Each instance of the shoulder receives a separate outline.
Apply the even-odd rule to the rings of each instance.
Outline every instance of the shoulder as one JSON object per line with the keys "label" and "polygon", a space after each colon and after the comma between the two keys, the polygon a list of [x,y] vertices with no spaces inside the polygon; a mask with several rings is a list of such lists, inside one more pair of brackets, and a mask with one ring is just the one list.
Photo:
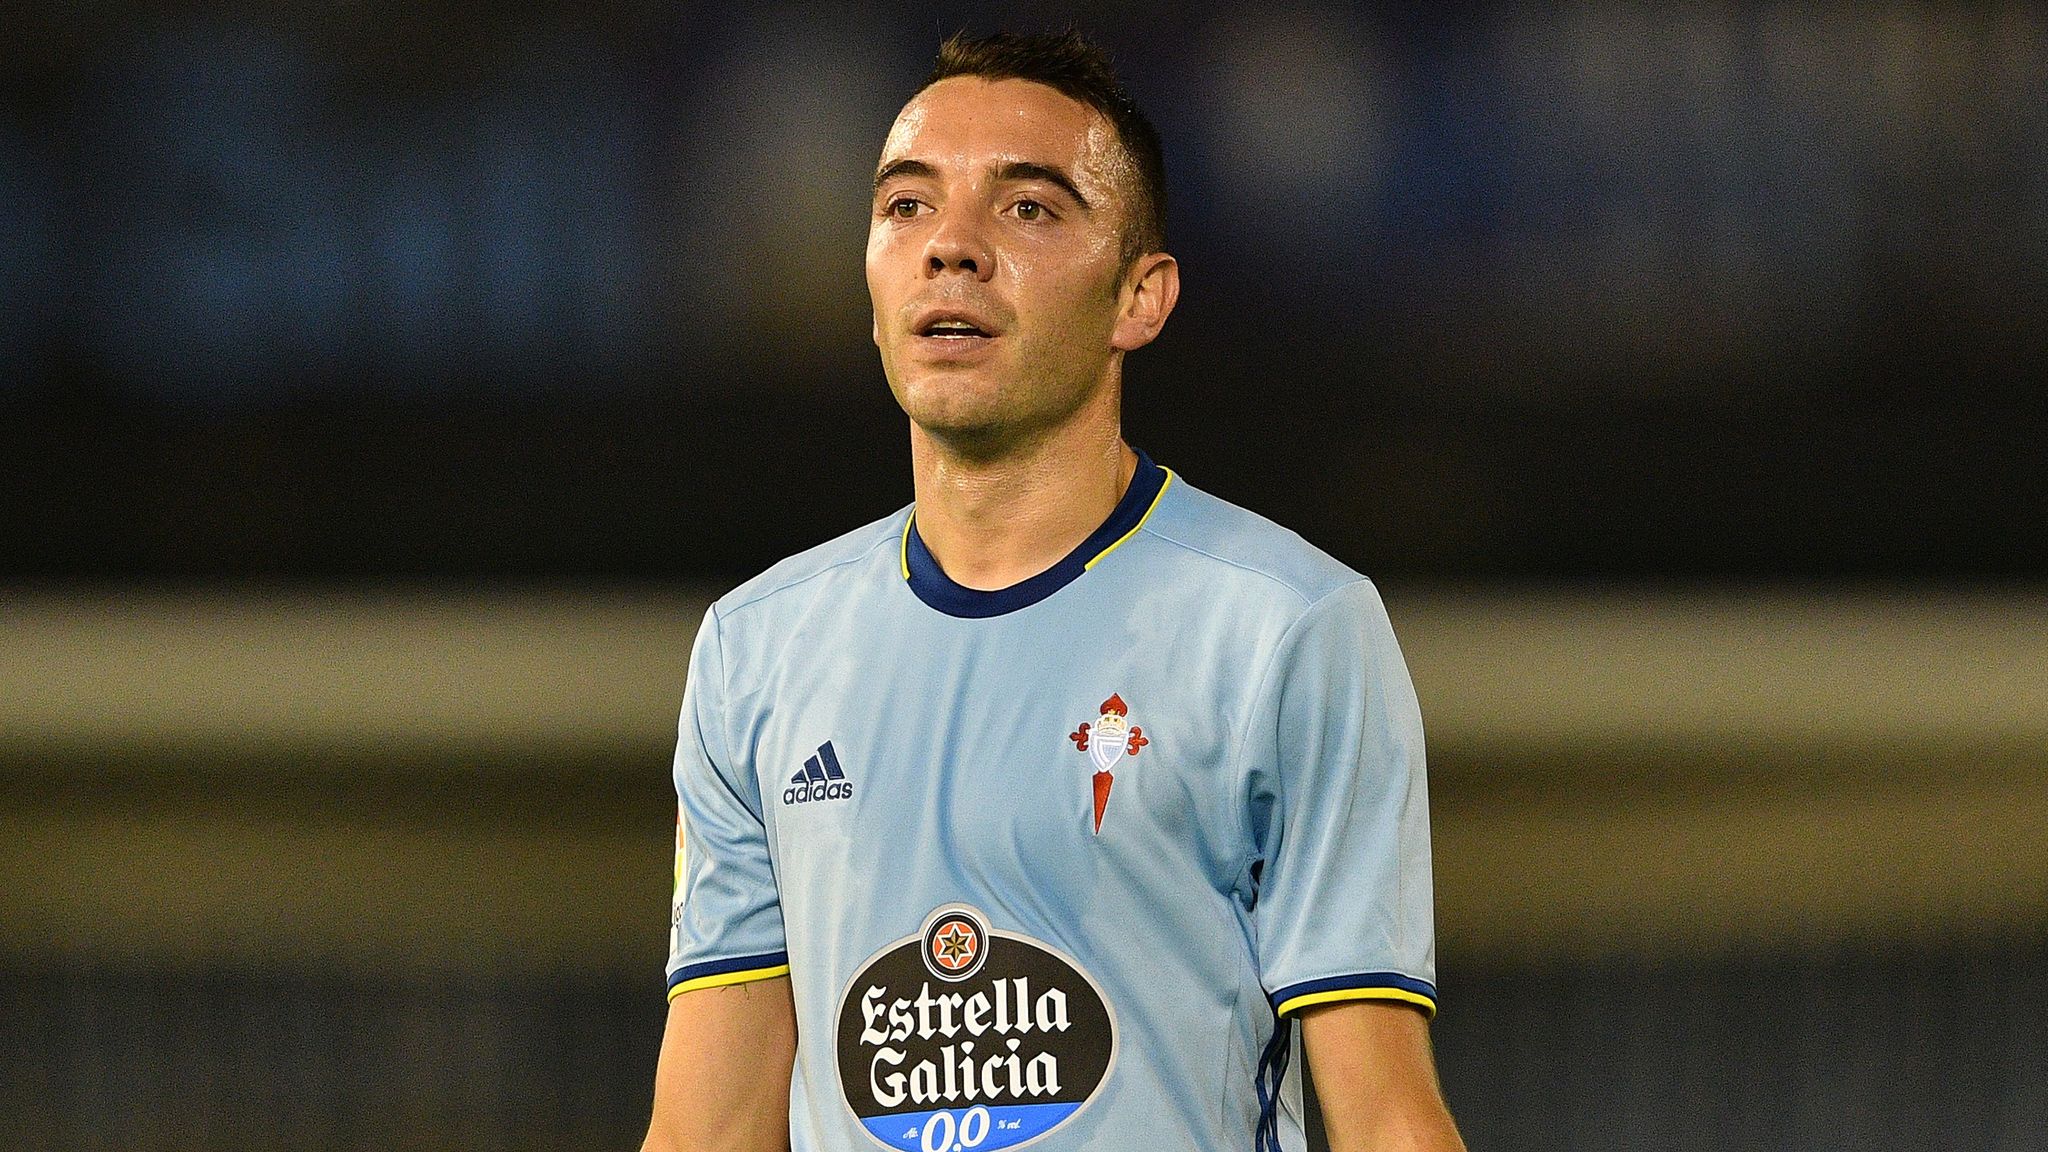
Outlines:
{"label": "shoulder", "polygon": [[1208,569],[1208,578],[1223,578],[1247,593],[1259,594],[1302,613],[1344,588],[1372,587],[1366,577],[1281,524],[1190,485],[1176,474],[1170,490],[1145,525],[1145,535],[1179,553],[1175,560],[1196,569]]}
{"label": "shoulder", "polygon": [[887,516],[780,561],[719,598],[712,606],[712,615],[721,621],[744,616],[780,603],[822,594],[840,587],[842,579],[866,576],[871,568],[881,564],[894,574],[900,559],[903,532],[909,510],[908,505]]}

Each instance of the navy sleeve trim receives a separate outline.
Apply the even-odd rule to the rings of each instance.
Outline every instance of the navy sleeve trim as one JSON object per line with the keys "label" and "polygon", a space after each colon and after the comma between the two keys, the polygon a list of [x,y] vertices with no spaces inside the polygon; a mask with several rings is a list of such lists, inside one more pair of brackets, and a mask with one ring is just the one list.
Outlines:
{"label": "navy sleeve trim", "polygon": [[668,989],[672,995],[683,990],[747,982],[787,974],[789,967],[787,952],[778,951],[750,956],[706,961],[684,966],[668,976]]}
{"label": "navy sleeve trim", "polygon": [[1300,1008],[1322,1003],[1358,999],[1391,999],[1415,1004],[1434,1016],[1437,1004],[1437,991],[1432,983],[1393,972],[1373,972],[1338,976],[1303,982],[1288,986],[1268,995],[1277,1014],[1285,1015]]}

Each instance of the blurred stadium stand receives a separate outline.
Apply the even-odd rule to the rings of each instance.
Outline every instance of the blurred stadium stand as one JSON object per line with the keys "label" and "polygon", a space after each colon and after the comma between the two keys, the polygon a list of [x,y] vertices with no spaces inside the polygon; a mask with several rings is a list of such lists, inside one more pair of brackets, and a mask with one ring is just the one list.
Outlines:
{"label": "blurred stadium stand", "polygon": [[[563,15],[511,4],[489,15],[432,3],[146,15],[121,5],[23,12],[0,47],[0,220],[10,241],[0,284],[0,482],[20,497],[0,507],[0,574],[14,578],[386,575],[736,577],[902,502],[901,434],[868,343],[860,246],[875,143],[955,13],[888,21],[850,7],[714,13],[610,2]],[[1375,575],[1461,578],[2029,577],[2048,567],[2039,382],[2048,366],[2048,24],[2038,5],[1719,5],[1652,14],[1602,3],[1540,16],[1507,6],[1398,17],[1323,5],[1255,15],[1120,8],[1099,20],[1168,138],[1173,240],[1189,285],[1166,339],[1133,362],[1132,433],[1200,484],[1274,513]],[[795,471],[834,480],[766,507],[761,486]]]}
{"label": "blurred stadium stand", "polygon": [[[58,5],[9,14],[0,44],[0,1148],[622,1148],[637,1143],[653,1070],[673,805],[665,770],[688,644],[706,596],[757,568],[908,500],[901,428],[869,346],[859,257],[868,173],[883,130],[945,30],[1019,19],[1014,9],[717,8],[633,3],[464,5]],[[1475,1148],[2039,1149],[2048,1136],[2048,466],[2048,19],[2038,5],[1697,3],[1660,11],[1598,0],[1563,7],[1119,6],[1088,16],[1167,137],[1173,237],[1188,289],[1165,338],[1130,364],[1132,437],[1199,485],[1276,517],[1383,583],[1430,725],[1445,1011],[1436,1027],[1447,1090]]]}

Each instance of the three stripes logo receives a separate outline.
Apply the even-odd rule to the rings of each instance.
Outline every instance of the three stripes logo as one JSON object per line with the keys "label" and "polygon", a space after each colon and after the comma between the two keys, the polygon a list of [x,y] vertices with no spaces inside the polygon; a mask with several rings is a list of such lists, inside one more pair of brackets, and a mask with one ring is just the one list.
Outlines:
{"label": "three stripes logo", "polygon": [[790,779],[790,785],[783,793],[784,804],[791,805],[830,800],[849,799],[853,793],[853,785],[846,777],[829,740],[819,748]]}

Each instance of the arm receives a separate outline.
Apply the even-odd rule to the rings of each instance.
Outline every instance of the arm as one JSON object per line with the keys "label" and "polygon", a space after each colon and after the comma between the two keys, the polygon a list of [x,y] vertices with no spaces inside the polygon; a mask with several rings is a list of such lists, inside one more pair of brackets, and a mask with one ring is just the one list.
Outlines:
{"label": "arm", "polygon": [[693,647],[679,725],[674,771],[678,810],[674,900],[667,974],[670,1008],[656,1074],[654,1110],[644,1152],[691,1152],[729,1148],[747,1152],[785,1152],[790,1146],[789,1094],[797,1034],[783,922],[757,780],[744,756],[735,755],[727,741],[726,672],[716,606],[708,610]]}
{"label": "arm", "polygon": [[671,1001],[656,1077],[653,1117],[642,1152],[697,1152],[714,1149],[741,1152],[785,1152],[790,1146],[789,1090],[796,1043],[796,1026],[790,984],[787,976],[683,992]]}
{"label": "arm", "polygon": [[1465,1152],[1442,1095],[1435,1071],[1425,1014],[1405,1004],[1371,1000],[1351,1000],[1320,1005],[1302,1010],[1303,1041],[1332,1152]]}
{"label": "arm", "polygon": [[1280,1016],[1298,1015],[1332,1152],[1463,1152],[1436,1082],[1426,1014],[1436,1011],[1432,874],[1424,749],[1419,705],[1383,606],[1370,583],[1362,580],[1327,594],[1298,619],[1277,650],[1267,692],[1271,728],[1268,771],[1255,779],[1260,853],[1266,862],[1255,909],[1264,984]]}

